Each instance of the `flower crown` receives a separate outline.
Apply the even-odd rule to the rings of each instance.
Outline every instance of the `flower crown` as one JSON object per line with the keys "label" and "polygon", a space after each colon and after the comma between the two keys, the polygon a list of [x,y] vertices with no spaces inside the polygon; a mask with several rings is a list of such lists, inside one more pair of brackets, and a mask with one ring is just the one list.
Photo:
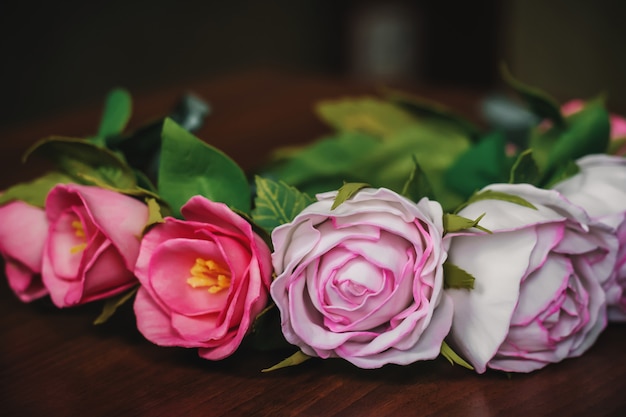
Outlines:
{"label": "flower crown", "polygon": [[48,296],[58,308],[104,300],[103,309],[95,324],[104,323],[123,304],[132,301],[138,330],[156,345],[197,348],[200,356],[214,361],[229,357],[245,342],[258,349],[291,349],[285,360],[265,370],[295,365],[311,358],[342,358],[361,368],[378,368],[390,363],[404,365],[440,356],[482,374],[487,368],[511,372],[529,372],[586,352],[610,321],[626,321],[626,159],[626,120],[608,113],[601,98],[559,105],[547,94],[516,79],[504,69],[504,78],[534,114],[535,126],[512,138],[499,131],[485,132],[442,105],[398,91],[383,90],[381,96],[320,102],[315,109],[336,132],[305,147],[281,149],[257,172],[245,173],[231,158],[192,134],[209,109],[195,97],[187,97],[183,111],[132,132],[124,131],[131,114],[131,97],[119,88],[108,95],[98,133],[88,138],[47,137],[25,153],[25,161],[38,156],[50,160],[55,168],[32,181],[11,186],[0,195],[0,247],[10,288],[25,303]]}

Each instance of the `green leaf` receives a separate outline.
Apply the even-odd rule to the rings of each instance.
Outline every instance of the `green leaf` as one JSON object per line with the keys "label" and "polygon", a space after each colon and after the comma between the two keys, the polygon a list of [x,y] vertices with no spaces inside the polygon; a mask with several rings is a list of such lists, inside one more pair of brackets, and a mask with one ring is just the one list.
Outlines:
{"label": "green leaf", "polygon": [[148,209],[148,219],[142,233],[143,236],[152,226],[162,223],[165,223],[161,210],[161,206],[157,200],[153,198],[147,198],[146,202]]}
{"label": "green leaf", "polygon": [[626,146],[626,138],[620,138],[616,139],[612,139],[609,143],[607,150],[607,153],[611,155],[617,155],[620,150]]}
{"label": "green leaf", "polygon": [[575,161],[571,160],[556,169],[554,174],[549,180],[543,187],[544,188],[549,189],[553,188],[556,184],[569,178],[575,175],[580,172],[580,168]]}
{"label": "green leaf", "polygon": [[449,262],[445,262],[443,266],[444,278],[444,288],[466,289],[470,290],[474,288],[474,284],[475,278],[471,274],[459,267]]}
{"label": "green leaf", "polygon": [[252,213],[252,220],[270,234],[275,227],[289,222],[306,207],[314,202],[314,199],[281,181],[277,182],[257,176],[256,175],[255,180],[257,190],[257,194],[255,198],[255,207]]}
{"label": "green leaf", "polygon": [[506,201],[515,204],[530,208],[536,210],[538,209],[534,205],[523,198],[516,195],[505,193],[489,190],[484,191],[473,195],[467,201],[456,210],[457,212],[468,205],[475,202],[483,200],[497,200]]}
{"label": "green leaf", "polygon": [[439,119],[448,124],[454,126],[466,135],[473,140],[478,140],[481,135],[480,129],[468,120],[455,113],[452,109],[442,104],[423,97],[415,96],[409,93],[404,92],[387,88],[383,88],[383,93],[388,100],[414,115],[418,117],[435,118]]}
{"label": "green leaf", "polygon": [[540,180],[540,174],[539,169],[532,155],[532,149],[527,149],[520,154],[512,167],[510,176],[509,183],[514,184],[525,183],[534,185],[538,185]]}
{"label": "green leaf", "polygon": [[474,368],[466,361],[453,351],[451,347],[444,341],[441,348],[441,353],[452,365],[457,364],[470,370],[474,370]]}
{"label": "green leaf", "polygon": [[414,166],[402,190],[401,195],[410,199],[415,202],[418,202],[422,197],[426,197],[432,200],[437,200],[431,184],[426,175],[421,168],[415,155],[413,155]]}
{"label": "green leaf", "polygon": [[17,200],[23,201],[33,206],[37,207],[44,208],[47,195],[52,188],[59,184],[64,184],[74,182],[72,178],[62,173],[55,171],[51,171],[29,182],[19,183],[12,186],[3,192],[0,196],[0,205]]}
{"label": "green leaf", "polygon": [[125,293],[120,294],[116,296],[106,299],[101,314],[94,320],[93,325],[99,325],[105,323],[117,310],[121,306],[128,301],[135,295],[139,288],[138,285],[131,290]]}
{"label": "green leaf", "polygon": [[445,213],[443,216],[443,224],[445,233],[449,233],[456,232],[469,229],[474,228],[478,229],[487,233],[492,233],[491,231],[479,225],[480,220],[484,217],[485,213],[478,217],[477,219],[473,220],[454,214]]}
{"label": "green leaf", "polygon": [[236,163],[222,152],[199,139],[170,119],[166,119],[163,124],[162,137],[162,147],[158,179],[158,190],[163,199],[168,202],[173,211],[175,216],[180,217],[180,209],[193,195],[201,195],[213,201],[225,203],[231,207],[246,213],[250,213],[250,189],[244,173]]}
{"label": "green leaf", "polygon": [[25,153],[23,160],[27,160],[34,156],[42,157],[52,161],[58,170],[71,177],[80,183],[90,183],[85,178],[94,178],[105,184],[118,188],[128,189],[136,187],[135,175],[130,167],[114,153],[107,149],[81,139],[54,136],[38,142]]}
{"label": "green leaf", "polygon": [[347,98],[336,100],[328,100],[317,103],[315,110],[321,119],[338,130],[363,132],[380,137],[386,137],[405,128],[416,124],[416,119],[403,109],[386,101],[371,97],[361,97],[359,98]]}
{"label": "green leaf", "polygon": [[313,196],[321,192],[336,190],[342,185],[344,181],[355,182],[360,173],[354,171],[353,167],[378,148],[381,142],[378,138],[358,132],[340,132],[334,136],[318,140],[299,150],[290,152],[290,156],[275,161],[261,172],[261,176],[283,181],[305,193]]}
{"label": "green leaf", "polygon": [[340,205],[358,193],[361,189],[366,188],[371,186],[367,183],[346,183],[339,189],[331,207],[331,211],[335,209]]}
{"label": "green leaf", "polygon": [[297,352],[275,365],[269,368],[264,369],[260,372],[269,372],[277,370],[283,368],[298,365],[312,358],[301,351],[297,351]]}
{"label": "green leaf", "polygon": [[583,109],[568,117],[569,128],[563,132],[553,144],[548,153],[547,164],[544,174],[544,181],[547,182],[557,168],[562,167],[570,161],[578,159],[589,154],[603,153],[607,150],[610,138],[610,123],[609,114],[600,100],[596,100],[587,103]]}
{"label": "green leaf", "polygon": [[489,134],[458,157],[445,174],[445,181],[451,188],[460,193],[466,198],[476,191],[490,184],[506,182],[509,178],[509,174],[512,161],[507,156],[505,151],[506,145],[506,139],[501,132],[494,132]]}
{"label": "green leaf", "polygon": [[130,95],[126,90],[118,88],[111,91],[107,96],[103,113],[97,135],[100,138],[105,138],[120,135],[126,127],[132,113],[132,99]]}
{"label": "green leaf", "polygon": [[552,121],[558,128],[565,127],[566,123],[562,115],[558,102],[552,97],[543,91],[537,88],[529,86],[518,80],[513,76],[506,65],[502,62],[501,69],[501,74],[505,82],[521,96],[526,102],[532,112],[541,118],[546,118]]}

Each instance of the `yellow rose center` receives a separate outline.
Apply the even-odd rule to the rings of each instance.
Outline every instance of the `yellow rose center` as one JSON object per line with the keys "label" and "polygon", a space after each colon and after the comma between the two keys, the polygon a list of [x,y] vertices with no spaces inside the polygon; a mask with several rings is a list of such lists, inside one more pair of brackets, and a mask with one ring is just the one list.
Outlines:
{"label": "yellow rose center", "polygon": [[83,241],[83,242],[70,248],[70,253],[73,254],[79,253],[85,249],[87,245],[86,239],[86,235],[81,221],[77,220],[71,222],[71,226],[73,227],[75,236]]}
{"label": "yellow rose center", "polygon": [[206,287],[209,293],[214,294],[230,287],[231,279],[231,273],[226,267],[213,260],[205,260],[201,258],[197,258],[190,270],[191,277],[187,278],[187,284],[194,288],[202,288]]}

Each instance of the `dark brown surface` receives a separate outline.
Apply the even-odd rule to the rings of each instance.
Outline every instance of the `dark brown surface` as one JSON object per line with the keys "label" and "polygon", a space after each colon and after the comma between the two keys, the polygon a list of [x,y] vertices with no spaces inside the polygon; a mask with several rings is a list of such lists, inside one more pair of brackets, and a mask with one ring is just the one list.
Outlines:
{"label": "dark brown surface", "polygon": [[[512,375],[490,372],[480,376],[440,359],[404,367],[388,366],[378,370],[360,370],[341,360],[311,360],[300,366],[267,374],[259,372],[286,356],[284,352],[260,353],[244,348],[227,360],[215,363],[198,358],[194,350],[154,347],[136,331],[130,305],[102,326],[90,325],[101,307],[97,304],[59,311],[47,299],[28,305],[16,300],[4,279],[0,286],[0,415],[53,416],[96,415],[182,415],[225,416],[254,415],[351,416],[458,415],[462,416],[621,415],[626,411],[626,325],[611,325],[584,357],[566,360],[529,375]],[[369,86],[315,78],[303,78],[266,73],[236,75],[193,85],[193,90],[212,102],[214,113],[198,136],[222,148],[247,169],[256,168],[272,146],[309,141],[328,131],[311,112],[314,100],[373,91]],[[19,165],[19,155],[33,141],[52,133],[78,136],[94,132],[99,115],[97,107],[2,130],[0,138],[0,189],[33,175],[41,167]],[[173,88],[137,98],[134,125],[165,113],[185,89]],[[477,94],[437,90],[421,92],[460,109],[469,116],[475,116],[472,104],[478,98]]]}

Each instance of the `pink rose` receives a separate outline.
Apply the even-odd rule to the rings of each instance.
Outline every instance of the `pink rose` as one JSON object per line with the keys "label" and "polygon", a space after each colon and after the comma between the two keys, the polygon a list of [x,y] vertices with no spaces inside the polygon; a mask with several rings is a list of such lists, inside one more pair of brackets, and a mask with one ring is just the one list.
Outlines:
{"label": "pink rose", "polygon": [[250,329],[254,319],[266,307],[272,272],[270,250],[260,237],[253,232],[250,224],[223,204],[210,201],[200,196],[194,196],[182,207],[181,212],[186,221],[168,217],[164,223],[154,226],[143,238],[135,272],[141,284],[134,306],[138,329],[151,342],[163,346],[198,347],[200,357],[212,360],[222,359],[234,353]]}
{"label": "pink rose", "polygon": [[49,294],[41,281],[41,269],[43,248],[48,229],[48,225],[44,210],[30,205],[21,201],[12,201],[0,207],[0,252],[5,262],[5,270],[9,285],[19,299],[26,303]]}
{"label": "pink rose", "polygon": [[46,202],[46,213],[49,224],[49,233],[44,247],[42,277],[55,305],[65,307],[81,304],[115,295],[137,284],[132,271],[139,251],[140,236],[148,218],[148,207],[138,200],[116,192],[96,187],[70,184],[56,186],[49,192]]}
{"label": "pink rose", "polygon": [[536,209],[502,200],[478,200],[457,213],[470,219],[486,213],[480,224],[493,233],[464,233],[451,236],[449,260],[475,277],[474,290],[452,289],[445,290],[453,298],[455,313],[449,340],[452,347],[480,373],[489,368],[512,372],[529,372],[564,359],[581,355],[593,344],[607,324],[605,294],[601,285],[609,278],[615,261],[617,242],[610,229],[599,223],[592,223],[584,210],[573,204],[556,191],[539,189],[527,184],[493,184],[485,189],[519,196],[534,205]]}
{"label": "pink rose", "polygon": [[598,155],[589,155],[576,161],[580,169],[579,173],[553,187],[560,192],[571,201],[586,210],[593,219],[610,226],[618,238],[619,246],[616,263],[612,276],[603,286],[607,294],[607,303],[609,307],[609,320],[614,321],[626,321],[626,161],[623,157],[600,154]]}
{"label": "pink rose", "polygon": [[450,328],[453,310],[452,302],[443,291],[443,263],[446,259],[446,248],[443,240],[442,207],[437,203],[424,198],[417,204],[387,189],[364,189],[335,209],[331,209],[336,192],[317,195],[318,201],[305,209],[290,223],[278,227],[271,233],[274,246],[273,263],[277,277],[271,285],[271,294],[280,311],[284,336],[291,343],[299,346],[305,354],[323,358],[340,357],[362,368],[377,368],[389,363],[406,364],[439,356],[443,340]]}
{"label": "pink rose", "polygon": [[[611,140],[626,139],[626,118],[614,114],[610,114],[610,136]],[[562,105],[561,110],[564,116],[568,116],[582,110],[585,104],[584,100],[574,99]],[[626,155],[626,145],[619,148],[615,153],[617,155]]]}

